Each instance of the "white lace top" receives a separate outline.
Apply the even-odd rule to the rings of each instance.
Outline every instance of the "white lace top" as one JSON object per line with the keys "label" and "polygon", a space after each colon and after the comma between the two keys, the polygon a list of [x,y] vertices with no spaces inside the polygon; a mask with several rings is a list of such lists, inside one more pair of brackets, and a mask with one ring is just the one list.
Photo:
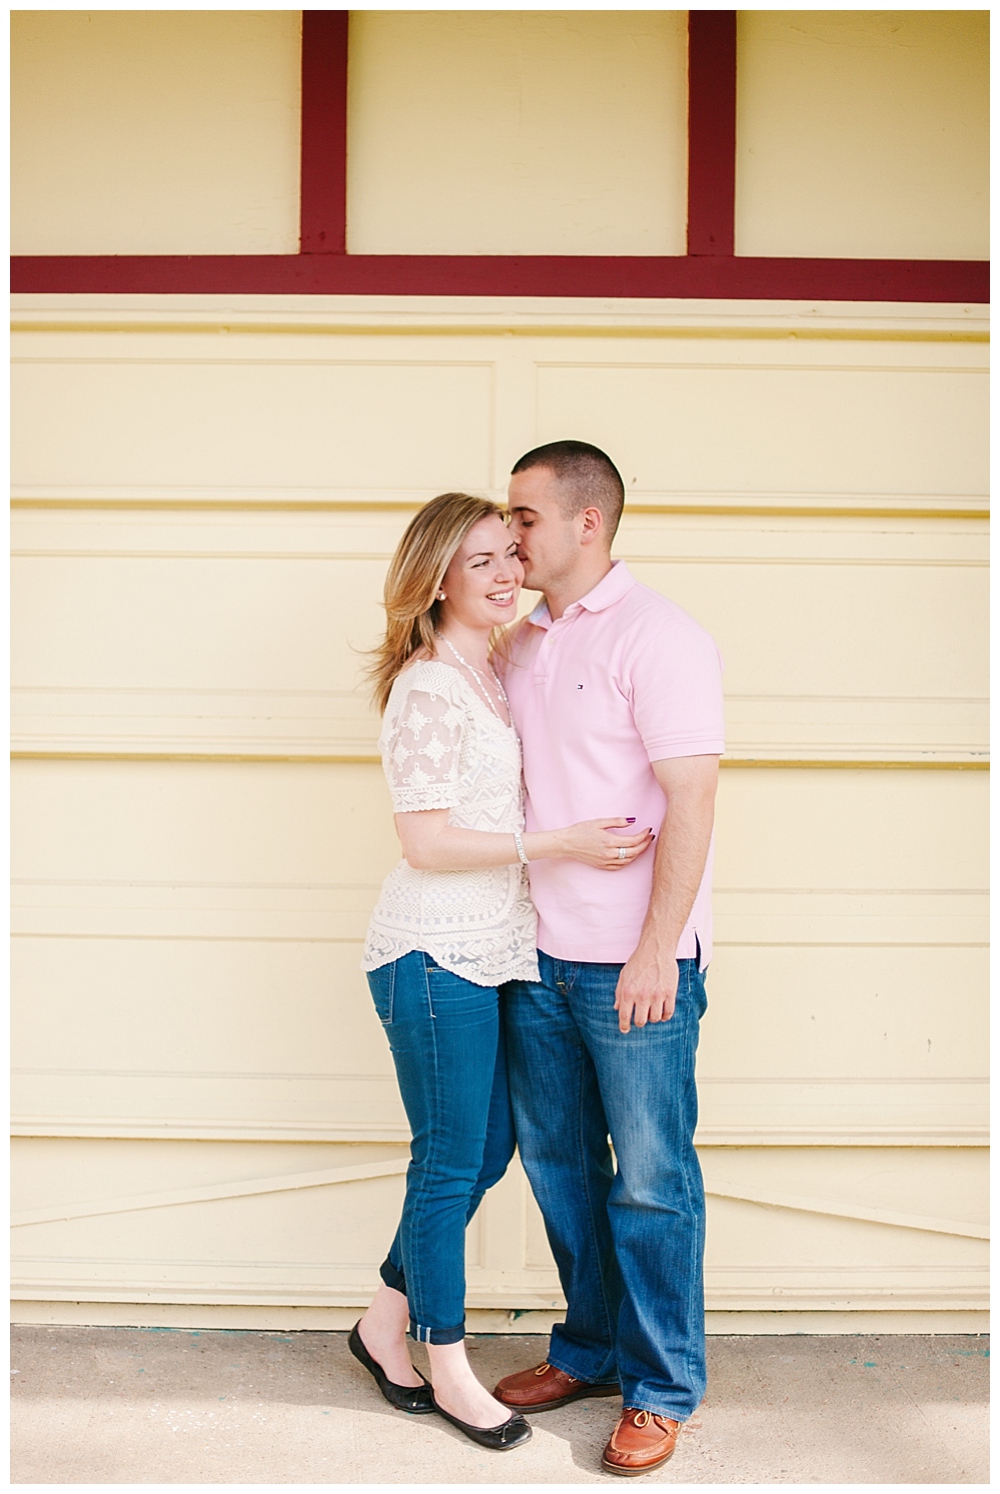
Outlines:
{"label": "white lace top", "polygon": [[[504,725],[455,667],[434,660],[409,666],[394,681],[378,742],[396,813],[448,808],[449,824],[472,830],[509,833],[524,827],[520,745],[515,729]],[[418,949],[427,952],[442,968],[485,987],[513,979],[538,979],[535,911],[529,895],[526,869],[519,863],[486,869],[457,871],[416,870],[403,859],[386,878],[368,929],[361,968],[368,972]]]}

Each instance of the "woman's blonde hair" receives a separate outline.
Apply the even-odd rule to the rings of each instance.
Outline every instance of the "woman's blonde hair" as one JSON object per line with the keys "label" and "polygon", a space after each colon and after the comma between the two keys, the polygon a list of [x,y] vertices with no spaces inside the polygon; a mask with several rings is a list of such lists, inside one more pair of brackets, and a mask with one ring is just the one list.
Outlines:
{"label": "woman's blonde hair", "polygon": [[435,635],[441,611],[437,595],[449,564],[472,526],[491,515],[504,517],[497,503],[462,493],[448,493],[438,496],[421,509],[406,528],[390,564],[385,583],[384,602],[387,620],[383,641],[373,652],[367,675],[375,703],[382,714],[395,679],[415,653],[424,648],[431,655],[435,650]]}

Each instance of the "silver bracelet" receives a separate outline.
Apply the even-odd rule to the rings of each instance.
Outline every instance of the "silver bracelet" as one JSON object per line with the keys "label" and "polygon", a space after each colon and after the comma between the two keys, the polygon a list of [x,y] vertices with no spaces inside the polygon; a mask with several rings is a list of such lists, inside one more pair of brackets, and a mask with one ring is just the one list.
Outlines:
{"label": "silver bracelet", "polygon": [[513,835],[516,848],[520,862],[524,865],[528,865],[528,858],[526,854],[521,833],[514,830]]}

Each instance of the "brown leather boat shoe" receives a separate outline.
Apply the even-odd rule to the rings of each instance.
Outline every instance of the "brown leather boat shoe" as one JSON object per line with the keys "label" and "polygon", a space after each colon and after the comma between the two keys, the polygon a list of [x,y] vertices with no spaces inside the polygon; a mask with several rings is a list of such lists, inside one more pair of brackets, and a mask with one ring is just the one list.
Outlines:
{"label": "brown leather boat shoe", "polygon": [[513,1374],[500,1380],[493,1392],[494,1397],[503,1404],[519,1411],[537,1412],[556,1408],[585,1397],[619,1395],[620,1387],[617,1382],[600,1384],[579,1380],[544,1362],[535,1368]]}
{"label": "brown leather boat shoe", "polygon": [[602,1466],[607,1472],[627,1476],[638,1476],[662,1466],[673,1455],[680,1427],[680,1422],[643,1410],[626,1407],[603,1453]]}

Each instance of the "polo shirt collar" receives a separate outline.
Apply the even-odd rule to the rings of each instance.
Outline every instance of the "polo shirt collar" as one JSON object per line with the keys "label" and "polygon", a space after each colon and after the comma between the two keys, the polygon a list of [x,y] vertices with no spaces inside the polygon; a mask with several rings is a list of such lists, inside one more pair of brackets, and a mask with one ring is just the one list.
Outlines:
{"label": "polo shirt collar", "polygon": [[[591,591],[567,608],[563,616],[568,616],[581,609],[593,612],[603,611],[626,595],[637,583],[623,560],[614,560],[610,571]],[[528,616],[529,623],[547,630],[552,621],[547,604],[543,598]]]}

